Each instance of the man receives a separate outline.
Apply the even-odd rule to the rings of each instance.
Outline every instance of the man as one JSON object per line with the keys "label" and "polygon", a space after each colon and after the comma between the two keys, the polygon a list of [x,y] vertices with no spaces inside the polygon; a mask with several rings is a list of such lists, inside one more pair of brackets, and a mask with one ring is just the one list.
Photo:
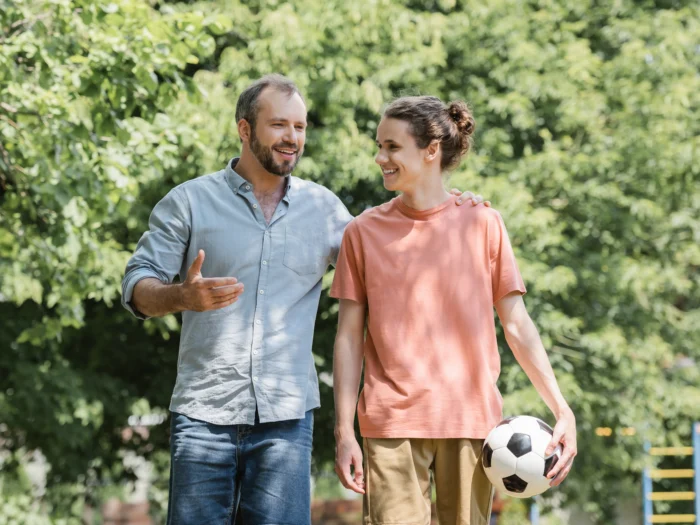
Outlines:
{"label": "man", "polygon": [[[171,467],[168,524],[231,523],[238,514],[247,525],[278,523],[306,524],[310,522],[310,475],[313,410],[319,406],[318,382],[311,350],[313,330],[324,271],[336,261],[344,228],[352,217],[337,197],[322,186],[290,176],[303,152],[307,125],[305,104],[295,84],[280,75],[269,75],[253,83],[239,97],[235,115],[242,144],[241,154],[220,171],[174,187],[154,208],[148,227],[126,269],[123,285],[123,305],[140,318],[183,312],[177,379],[171,402]],[[176,275],[183,281],[173,285]]]}

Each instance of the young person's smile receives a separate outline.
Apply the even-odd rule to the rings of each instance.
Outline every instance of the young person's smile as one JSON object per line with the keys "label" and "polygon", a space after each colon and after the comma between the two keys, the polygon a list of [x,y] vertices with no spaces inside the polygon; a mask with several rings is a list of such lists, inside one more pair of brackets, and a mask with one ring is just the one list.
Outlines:
{"label": "young person's smile", "polygon": [[385,182],[385,184],[393,178],[391,177],[393,177],[398,174],[398,168],[391,168],[383,166],[382,167],[382,172]]}
{"label": "young person's smile", "polygon": [[417,147],[415,140],[410,133],[409,123],[405,121],[391,118],[383,118],[378,126],[376,142],[378,149],[375,159],[382,171],[385,188],[391,191],[405,191],[413,187],[419,176],[420,169],[423,163],[424,151]]}

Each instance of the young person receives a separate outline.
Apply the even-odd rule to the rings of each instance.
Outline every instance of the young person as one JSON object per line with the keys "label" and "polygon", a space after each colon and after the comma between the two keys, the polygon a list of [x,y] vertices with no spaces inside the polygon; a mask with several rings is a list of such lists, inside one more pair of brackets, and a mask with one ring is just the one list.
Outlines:
{"label": "young person", "polygon": [[[148,226],[125,270],[122,304],[139,318],[183,312],[176,385],[171,400],[171,464],[168,524],[189,525],[233,522],[238,516],[247,525],[278,523],[308,524],[310,520],[310,476],[313,411],[320,403],[318,384],[311,348],[322,278],[329,264],[335,264],[344,228],[352,217],[336,195],[324,187],[291,175],[305,148],[307,109],[296,85],[282,75],[268,75],[252,83],[239,97],[235,115],[242,144],[241,154],[218,172],[183,183],[170,191],[154,208]],[[475,196],[465,191],[464,203]]]}
{"label": "young person", "polygon": [[[377,163],[381,168],[386,189],[402,193],[389,202],[360,214],[345,231],[330,295],[340,299],[339,323],[334,355],[334,389],[336,412],[336,470],[343,485],[364,495],[364,525],[395,524],[425,525],[430,522],[430,475],[435,479],[438,519],[441,524],[487,525],[493,492],[479,461],[483,439],[502,418],[502,400],[496,385],[500,367],[493,312],[495,307],[511,350],[558,421],[547,453],[561,443],[563,456],[550,474],[556,486],[568,475],[576,452],[575,417],[562,396],[537,330],[527,312],[522,297],[526,292],[501,215],[489,207],[454,207],[454,197],[444,189],[444,174],[458,165],[469,149],[475,124],[467,105],[460,101],[446,105],[434,97],[402,97],[388,106],[377,130]],[[365,458],[354,435],[354,418],[364,357],[364,385],[357,408]]]}

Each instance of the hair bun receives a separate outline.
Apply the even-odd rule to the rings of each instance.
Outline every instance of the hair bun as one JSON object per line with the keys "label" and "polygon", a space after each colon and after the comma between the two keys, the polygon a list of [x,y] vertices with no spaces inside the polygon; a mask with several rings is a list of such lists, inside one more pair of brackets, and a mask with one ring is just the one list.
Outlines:
{"label": "hair bun", "polygon": [[466,103],[462,101],[454,101],[449,104],[448,113],[451,119],[456,123],[458,130],[461,135],[470,136],[474,133],[475,127],[475,122],[471,113]]}

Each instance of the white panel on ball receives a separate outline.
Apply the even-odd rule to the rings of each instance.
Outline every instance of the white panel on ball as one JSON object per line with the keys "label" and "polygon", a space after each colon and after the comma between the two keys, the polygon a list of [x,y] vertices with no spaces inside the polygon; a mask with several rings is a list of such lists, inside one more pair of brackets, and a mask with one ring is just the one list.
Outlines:
{"label": "white panel on ball", "polygon": [[494,451],[498,449],[507,445],[514,432],[510,425],[502,425],[494,428],[489,434],[485,440]]}
{"label": "white panel on ball", "polygon": [[528,486],[526,490],[521,494],[516,497],[524,498],[527,498],[535,496],[542,493],[544,491],[534,484],[528,484]]}
{"label": "white panel on ball", "polygon": [[538,428],[536,432],[531,435],[531,446],[532,450],[541,456],[546,458],[545,453],[546,449],[552,439],[551,435],[542,429]]}
{"label": "white panel on ball", "polygon": [[541,430],[537,419],[533,417],[529,416],[519,416],[509,422],[509,426],[511,426],[514,432],[528,434],[533,435],[536,431]]}
{"label": "white panel on ball", "polygon": [[493,452],[491,460],[491,467],[486,471],[490,478],[494,477],[497,478],[503,478],[515,474],[517,458],[512,453],[512,452],[505,447],[501,447]]}
{"label": "white panel on ball", "polygon": [[517,459],[516,474],[522,479],[528,483],[537,483],[543,479],[544,475],[545,460],[540,456],[533,452],[531,452]]}
{"label": "white panel on ball", "polygon": [[534,494],[542,494],[550,488],[551,479],[543,478],[540,482],[532,484],[532,487],[527,488],[535,491]]}

